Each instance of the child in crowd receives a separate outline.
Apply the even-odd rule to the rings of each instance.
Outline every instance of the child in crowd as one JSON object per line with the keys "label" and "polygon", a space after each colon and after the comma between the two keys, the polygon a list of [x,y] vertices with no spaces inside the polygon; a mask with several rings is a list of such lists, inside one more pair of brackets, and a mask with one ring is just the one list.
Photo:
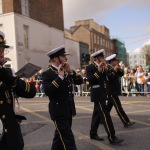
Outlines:
{"label": "child in crowd", "polygon": [[131,91],[132,96],[136,97],[134,96],[138,95],[135,93],[138,92],[138,86],[136,78],[132,78],[132,79],[129,86]]}

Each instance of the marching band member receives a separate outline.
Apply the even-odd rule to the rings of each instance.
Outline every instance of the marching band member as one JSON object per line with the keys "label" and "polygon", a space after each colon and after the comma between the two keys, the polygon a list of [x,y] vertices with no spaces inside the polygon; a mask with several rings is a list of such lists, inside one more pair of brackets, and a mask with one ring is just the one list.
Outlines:
{"label": "marching band member", "polygon": [[120,100],[118,96],[119,95],[121,94],[121,90],[120,79],[124,74],[123,70],[120,67],[120,65],[118,65],[118,61],[116,57],[116,54],[112,54],[114,55],[111,55],[107,57],[106,56],[106,60],[108,63],[107,78],[108,76],[109,83],[108,88],[109,86],[108,93],[108,102],[107,107],[110,112],[113,106],[114,106],[117,112],[117,113],[119,116],[124,125],[124,127],[128,127],[133,125],[136,122],[130,122],[129,118],[128,117],[122,107]]}
{"label": "marching band member", "polygon": [[103,123],[108,136],[108,141],[109,139],[110,144],[118,144],[122,142],[123,140],[116,137],[115,135],[115,131],[112,120],[110,114],[107,110],[106,105],[106,95],[107,97],[106,90],[106,84],[107,80],[106,77],[107,65],[104,58],[104,50],[102,49],[92,54],[92,55],[90,56],[94,58],[94,62],[88,66],[87,67],[86,69],[87,73],[87,78],[91,86],[91,101],[94,102],[94,107],[91,124],[90,137],[92,139],[101,141],[104,139],[99,137],[97,131],[101,120]]}
{"label": "marching band member", "polygon": [[74,84],[75,84],[79,85],[83,83],[83,81],[82,77],[73,70],[71,69],[69,64],[67,62],[67,53],[65,52],[65,48],[63,45],[59,47],[52,50],[47,54],[50,58],[52,64],[47,71],[43,72],[42,78],[43,80],[43,85],[45,93],[49,98],[49,111],[51,118],[52,119],[54,123],[56,128],[51,150],[77,150],[75,142],[74,136],[71,129],[72,123],[72,117],[76,115],[75,105],[74,100]]}
{"label": "marching band member", "polygon": [[32,98],[35,96],[36,92],[34,85],[33,85],[22,80],[18,78],[13,76],[11,70],[9,70],[3,67],[4,61],[4,52],[5,48],[9,48],[8,44],[7,46],[6,44],[5,37],[4,33],[0,31],[0,119],[2,127],[2,130],[0,130],[4,133],[0,133],[0,150],[23,150],[24,144],[23,138],[21,132],[20,126],[20,122],[26,118],[23,116],[16,115],[13,108],[14,98],[13,99],[14,95],[13,96],[12,91],[18,96],[16,97]]}

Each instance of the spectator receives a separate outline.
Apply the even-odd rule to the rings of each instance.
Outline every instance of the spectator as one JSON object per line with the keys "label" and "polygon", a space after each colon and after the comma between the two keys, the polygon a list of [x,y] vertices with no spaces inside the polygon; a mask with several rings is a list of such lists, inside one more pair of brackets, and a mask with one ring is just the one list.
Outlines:
{"label": "spectator", "polygon": [[147,95],[147,97],[150,97],[150,69],[149,69],[146,75],[147,79],[147,92],[149,92]]}
{"label": "spectator", "polygon": [[132,91],[132,96],[136,97],[134,96],[138,95],[135,93],[138,92],[138,85],[136,79],[137,78],[132,78],[129,86],[130,88],[131,93]]}
{"label": "spectator", "polygon": [[[82,86],[80,85],[76,85],[77,89],[77,92],[80,97],[82,94]],[[81,69],[79,67],[76,71],[77,74],[81,75]]]}
{"label": "spectator", "polygon": [[129,85],[129,90],[131,93],[131,87],[130,84],[131,86],[134,79],[136,82],[137,78],[136,80],[135,70],[133,69],[131,69],[129,75],[128,83]]}
{"label": "spectator", "polygon": [[146,82],[145,73],[141,65],[137,68],[136,77],[137,75],[137,80],[138,88],[139,92],[142,92],[140,93],[143,97],[144,96],[144,92],[143,94],[144,90],[144,85]]}
{"label": "spectator", "polygon": [[125,93],[129,93],[128,88],[129,90],[129,76],[128,69],[129,68],[125,67],[124,72],[124,76],[122,78],[122,83],[123,89]]}
{"label": "spectator", "polygon": [[89,88],[89,83],[87,79],[86,70],[84,69],[81,70],[81,75],[83,79],[82,92],[88,92]]}
{"label": "spectator", "polygon": [[41,97],[43,97],[45,95],[44,92],[42,81],[43,70],[42,68],[39,72],[37,79],[38,79],[39,83],[39,92],[41,93],[40,96]]}

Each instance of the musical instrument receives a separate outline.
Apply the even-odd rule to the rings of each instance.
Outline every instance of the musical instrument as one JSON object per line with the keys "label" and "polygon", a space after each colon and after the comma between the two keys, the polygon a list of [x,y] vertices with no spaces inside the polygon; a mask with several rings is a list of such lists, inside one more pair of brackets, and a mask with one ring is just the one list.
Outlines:
{"label": "musical instrument", "polygon": [[108,71],[109,70],[114,70],[114,68],[109,64],[107,64]]}
{"label": "musical instrument", "polygon": [[2,121],[1,120],[0,118],[0,142],[2,140],[4,132],[3,125]]}

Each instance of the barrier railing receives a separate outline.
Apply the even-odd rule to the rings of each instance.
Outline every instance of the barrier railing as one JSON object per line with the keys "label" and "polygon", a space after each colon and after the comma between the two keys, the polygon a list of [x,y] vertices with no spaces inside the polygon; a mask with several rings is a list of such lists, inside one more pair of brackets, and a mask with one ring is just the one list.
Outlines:
{"label": "barrier railing", "polygon": [[[81,85],[76,85],[74,89],[74,95],[77,96],[90,96],[90,88],[88,83],[85,83]],[[150,94],[150,92],[145,91],[143,92],[138,91],[138,88],[137,91],[130,91],[127,83],[127,81],[125,85],[123,82],[123,77],[121,80],[121,85],[120,89],[121,87],[121,92],[122,94],[126,94],[127,96],[127,97],[131,94]],[[40,92],[40,90],[38,90],[36,94],[36,97],[41,97],[45,96],[45,93],[44,92]],[[37,82],[41,82],[41,80],[34,80],[35,85],[35,87]],[[146,83],[144,88],[147,89],[146,85]]]}
{"label": "barrier railing", "polygon": [[[130,83],[131,83],[133,79],[131,79],[136,77],[130,77],[130,76],[127,78],[122,77],[121,80],[121,92],[122,94],[126,94],[127,96],[127,97],[131,94],[150,94],[150,91],[148,92],[148,87],[147,88],[146,85],[148,86],[147,83],[148,82],[143,83],[144,87],[143,86],[143,91],[139,91],[139,88],[137,83],[136,82],[137,85],[136,86],[138,87],[134,88],[133,87],[134,90],[131,89],[133,88],[130,88]],[[147,90],[147,91],[145,90],[146,88]]]}

